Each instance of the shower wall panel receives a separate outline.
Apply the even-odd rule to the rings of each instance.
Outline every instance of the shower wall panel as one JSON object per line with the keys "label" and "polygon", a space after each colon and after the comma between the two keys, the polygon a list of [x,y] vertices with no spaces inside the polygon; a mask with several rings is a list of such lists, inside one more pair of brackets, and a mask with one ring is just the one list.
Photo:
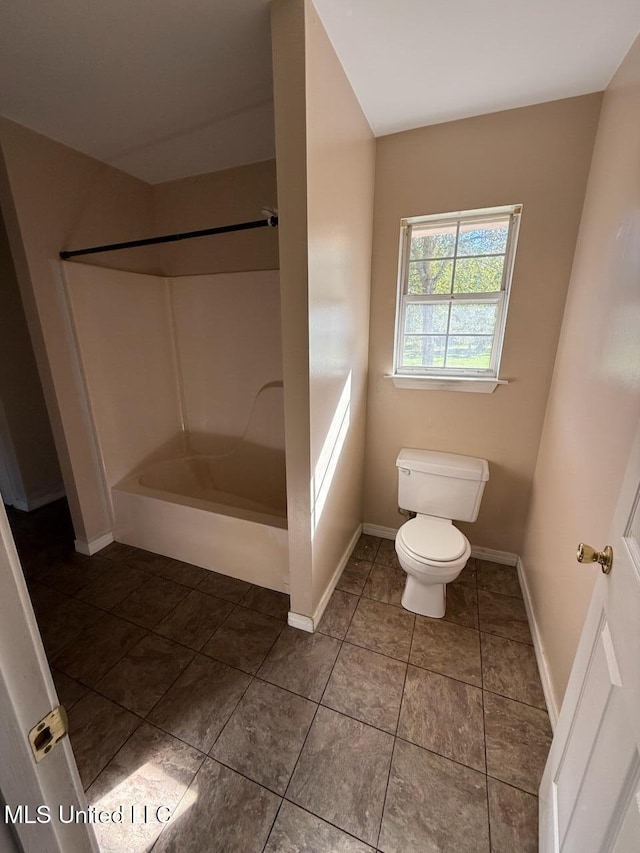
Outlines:
{"label": "shower wall panel", "polygon": [[171,453],[182,445],[182,415],[172,328],[169,285],[165,278],[102,268],[76,263],[64,263],[63,267],[84,380],[107,485],[111,487],[147,462]]}
{"label": "shower wall panel", "polygon": [[[282,380],[279,272],[274,270],[223,274],[177,277],[170,279],[186,426],[194,443],[198,452],[216,452],[218,448],[225,450],[224,441],[216,446],[216,440],[221,437],[241,437],[246,428],[257,393],[267,383]],[[284,426],[281,418],[280,426],[264,439],[273,447],[284,449]]]}

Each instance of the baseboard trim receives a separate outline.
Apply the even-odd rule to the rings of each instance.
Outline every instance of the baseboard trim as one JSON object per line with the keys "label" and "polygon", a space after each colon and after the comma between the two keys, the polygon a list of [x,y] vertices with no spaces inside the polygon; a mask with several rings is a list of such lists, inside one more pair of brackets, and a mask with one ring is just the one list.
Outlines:
{"label": "baseboard trim", "polygon": [[513,566],[517,566],[518,560],[518,555],[514,553],[475,546],[472,546],[471,553],[472,557],[489,561],[504,565]]}
{"label": "baseboard trim", "polygon": [[551,679],[547,659],[542,642],[541,636],[533,609],[531,597],[522,560],[518,556],[517,561],[517,571],[528,621],[530,627],[536,659],[551,725],[553,730],[555,731],[559,713],[551,683]]}
{"label": "baseboard trim", "polygon": [[312,617],[306,616],[290,611],[288,613],[287,622],[289,626],[305,631],[309,633],[314,633],[314,621]]}
{"label": "baseboard trim", "polygon": [[322,596],[319,603],[311,617],[289,611],[287,621],[290,626],[312,633],[316,630],[343,571],[363,530],[363,525],[359,524],[354,532],[325,591]]}
{"label": "baseboard trim", "polygon": [[77,552],[86,556],[92,556],[114,541],[114,537],[112,533],[108,533],[89,542],[82,540],[75,539],[74,546]]}
{"label": "baseboard trim", "polygon": [[32,498],[27,496],[26,500],[14,500],[11,504],[17,509],[24,512],[29,512],[35,510],[51,503],[64,497],[66,493],[64,489],[58,489],[52,492],[48,492]]}
{"label": "baseboard trim", "polygon": [[397,529],[369,523],[364,523],[362,526],[362,532],[369,535],[373,535],[382,538],[394,540],[397,533]]}

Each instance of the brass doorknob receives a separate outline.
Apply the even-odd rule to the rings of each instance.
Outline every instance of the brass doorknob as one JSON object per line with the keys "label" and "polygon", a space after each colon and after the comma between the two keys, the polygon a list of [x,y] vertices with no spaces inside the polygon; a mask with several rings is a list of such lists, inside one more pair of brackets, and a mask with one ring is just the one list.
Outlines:
{"label": "brass doorknob", "polygon": [[609,545],[605,546],[604,550],[600,552],[586,544],[580,543],[578,547],[576,557],[578,562],[583,563],[592,563],[596,562],[600,564],[604,574],[609,574],[611,570],[613,561],[613,548]]}

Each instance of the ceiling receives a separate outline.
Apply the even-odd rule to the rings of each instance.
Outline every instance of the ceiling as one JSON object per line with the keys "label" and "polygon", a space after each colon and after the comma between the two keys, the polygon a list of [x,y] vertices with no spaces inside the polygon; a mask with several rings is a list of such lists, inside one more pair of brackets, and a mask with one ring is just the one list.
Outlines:
{"label": "ceiling", "polygon": [[[274,157],[273,109],[268,0],[21,0],[3,0],[0,10],[0,114],[152,183]],[[601,90],[606,86],[640,29],[640,4],[633,0],[391,0],[313,0],[375,135]]]}

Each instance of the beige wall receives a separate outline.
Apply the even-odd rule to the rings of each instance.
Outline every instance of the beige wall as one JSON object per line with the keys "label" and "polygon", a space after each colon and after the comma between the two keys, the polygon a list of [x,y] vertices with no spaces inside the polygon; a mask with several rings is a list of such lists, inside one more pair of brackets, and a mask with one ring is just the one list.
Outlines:
{"label": "beige wall", "polygon": [[[155,220],[154,233],[161,234],[203,229],[264,218],[262,207],[277,207],[276,168],[274,159],[222,171],[153,185]],[[156,251],[159,265],[166,275],[188,275],[251,270],[269,270],[278,268],[278,242],[277,229],[266,228],[220,235],[159,246]]]}
{"label": "beige wall", "polygon": [[288,486],[292,611],[312,617],[361,521],[371,240],[375,146],[373,136],[315,10],[309,0],[278,0],[272,8],[278,187],[281,215],[280,240]]}
{"label": "beige wall", "polygon": [[523,562],[557,703],[562,700],[597,571],[574,561],[577,543],[584,540],[598,549],[605,545],[629,452],[640,414],[640,364],[638,314],[640,256],[640,40],[636,42],[605,93],[586,196],[534,482],[523,552]]}
{"label": "beige wall", "polygon": [[[98,538],[110,529],[109,513],[100,486],[99,465],[88,427],[87,413],[82,404],[70,336],[61,307],[62,293],[56,258],[60,249],[128,239],[134,234],[148,231],[152,220],[151,191],[146,184],[7,120],[0,118],[0,144],[4,160],[0,177],[0,198],[12,248],[12,252],[74,523],[77,538],[85,542]],[[145,249],[108,256],[107,263],[118,264],[133,270],[145,269],[150,263]],[[104,260],[96,256],[94,263],[100,265]]]}
{"label": "beige wall", "polygon": [[43,501],[62,494],[63,486],[47,412],[27,325],[4,222],[0,215],[0,403],[4,412],[7,448],[13,458],[5,460],[11,465],[18,490],[13,496],[17,501],[16,505],[23,509],[31,508]]}
{"label": "beige wall", "polygon": [[[601,95],[595,94],[433,126],[377,139],[376,176],[364,521],[397,529],[403,518],[397,514],[397,478],[394,459],[402,446],[440,450],[488,458],[490,475],[477,523],[461,526],[473,545],[515,553],[521,550],[527,508],[599,111]],[[386,376],[392,369],[399,233],[401,217],[510,204],[524,204],[500,376],[510,381],[491,394],[396,389]]]}

